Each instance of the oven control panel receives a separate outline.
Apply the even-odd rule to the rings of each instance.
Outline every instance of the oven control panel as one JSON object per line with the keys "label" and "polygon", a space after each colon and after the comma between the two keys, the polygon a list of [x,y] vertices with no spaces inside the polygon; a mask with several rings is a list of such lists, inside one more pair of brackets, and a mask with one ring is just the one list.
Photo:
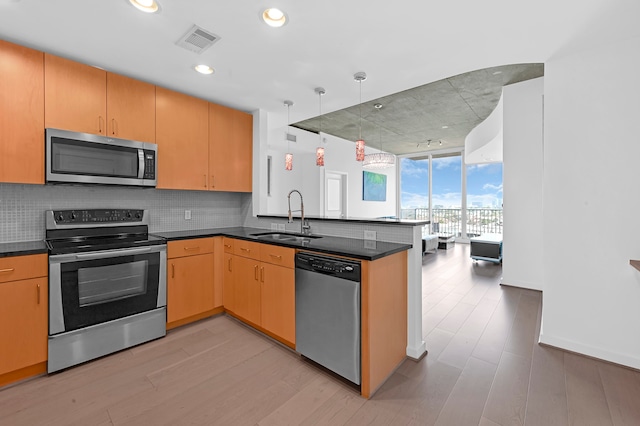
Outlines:
{"label": "oven control panel", "polygon": [[81,224],[112,223],[134,223],[143,221],[144,214],[144,210],[140,209],[89,209],[85,210],[53,210],[53,217],[56,224],[60,225]]}

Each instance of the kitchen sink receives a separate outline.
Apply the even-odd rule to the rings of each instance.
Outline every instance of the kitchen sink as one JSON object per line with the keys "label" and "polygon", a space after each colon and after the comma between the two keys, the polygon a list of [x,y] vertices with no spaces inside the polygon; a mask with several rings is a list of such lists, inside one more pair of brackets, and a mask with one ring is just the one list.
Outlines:
{"label": "kitchen sink", "polygon": [[299,242],[303,243],[313,241],[311,240],[322,238],[321,236],[307,235],[295,234],[291,233],[273,232],[267,232],[263,233],[250,234],[250,235],[262,240],[268,240],[286,242]]}

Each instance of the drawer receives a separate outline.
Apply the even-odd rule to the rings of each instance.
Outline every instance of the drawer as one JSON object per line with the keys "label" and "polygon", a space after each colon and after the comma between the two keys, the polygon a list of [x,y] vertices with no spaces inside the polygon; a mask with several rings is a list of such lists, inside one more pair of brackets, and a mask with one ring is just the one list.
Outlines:
{"label": "drawer", "polygon": [[47,254],[38,254],[36,255],[30,255],[7,257],[0,258],[0,282],[6,282],[41,277],[46,277],[48,274],[48,259]]}
{"label": "drawer", "polygon": [[167,245],[167,258],[175,258],[196,255],[209,253],[213,253],[214,249],[214,243],[213,236],[209,238],[205,238],[173,241],[169,241]]}
{"label": "drawer", "polygon": [[227,253],[233,254],[234,245],[235,239],[225,237],[224,236],[223,241],[224,252]]}
{"label": "drawer", "polygon": [[236,239],[233,243],[233,253],[236,255],[253,259],[258,260],[260,259],[260,248],[261,244],[259,243],[248,241]]}
{"label": "drawer", "polygon": [[273,245],[267,244],[260,244],[260,260],[263,262],[274,264],[290,268],[294,268],[294,259],[295,249]]}

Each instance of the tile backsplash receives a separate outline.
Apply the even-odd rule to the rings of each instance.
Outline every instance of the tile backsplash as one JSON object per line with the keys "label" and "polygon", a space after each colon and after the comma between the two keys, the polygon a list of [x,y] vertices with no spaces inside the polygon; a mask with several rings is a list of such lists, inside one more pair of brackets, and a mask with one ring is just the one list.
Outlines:
{"label": "tile backsplash", "polygon": [[[0,184],[0,243],[10,242],[40,240],[45,237],[44,221],[44,211],[56,209],[107,208],[135,208],[148,209],[150,213],[150,231],[167,231],[242,226],[247,209],[245,200],[249,199],[249,213],[251,196],[239,193],[195,191],[162,190],[137,188],[98,186],[52,185]],[[191,210],[191,220],[184,220],[184,210]]]}
{"label": "tile backsplash", "polygon": [[[44,215],[45,210],[93,208],[139,208],[150,210],[150,232],[169,231],[244,226],[270,229],[272,223],[284,224],[288,232],[300,232],[299,217],[294,218],[294,223],[287,223],[287,218],[257,218],[252,215],[252,194],[219,192],[165,190],[102,186],[0,184],[0,243],[40,240],[45,238]],[[364,230],[377,231],[377,240],[404,243],[412,243],[413,227],[345,222],[310,220],[312,233],[326,235],[362,239]],[[191,220],[185,220],[185,210],[191,210]]]}

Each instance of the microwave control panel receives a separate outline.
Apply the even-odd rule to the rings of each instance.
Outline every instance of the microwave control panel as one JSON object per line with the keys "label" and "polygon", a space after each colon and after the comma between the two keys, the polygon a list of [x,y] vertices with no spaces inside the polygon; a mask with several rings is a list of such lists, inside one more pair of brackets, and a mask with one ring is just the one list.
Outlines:
{"label": "microwave control panel", "polygon": [[155,152],[150,150],[144,150],[144,172],[143,179],[150,179],[155,180],[156,176],[156,165]]}

